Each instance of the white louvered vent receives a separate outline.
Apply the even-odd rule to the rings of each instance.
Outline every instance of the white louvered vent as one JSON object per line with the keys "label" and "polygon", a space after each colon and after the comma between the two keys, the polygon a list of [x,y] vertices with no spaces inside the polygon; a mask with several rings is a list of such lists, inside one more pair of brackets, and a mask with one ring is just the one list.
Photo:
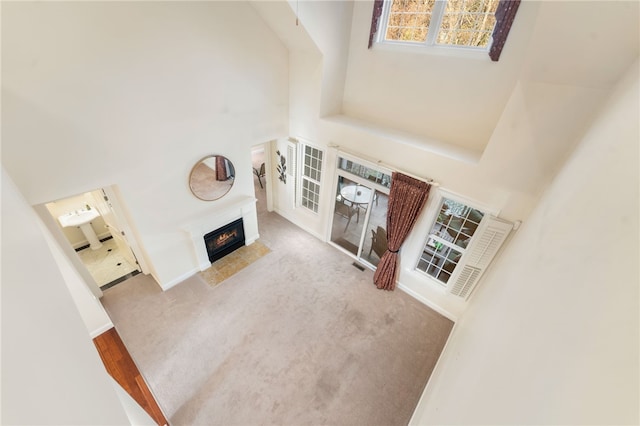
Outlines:
{"label": "white louvered vent", "polygon": [[478,280],[482,272],[481,269],[465,265],[455,281],[451,290],[451,293],[457,296],[466,297],[474,283]]}
{"label": "white louvered vent", "polygon": [[482,268],[486,268],[493,258],[513,227],[512,223],[506,222],[490,216],[487,221],[487,226],[474,242],[474,247],[467,259],[467,263]]}
{"label": "white louvered vent", "polygon": [[297,158],[297,153],[298,141],[293,138],[289,138],[287,144],[287,159],[288,163],[287,170],[288,179],[293,189],[293,206],[295,207],[298,198],[297,165],[298,163]]}
{"label": "white louvered vent", "polygon": [[452,278],[453,283],[450,292],[455,295],[463,298],[467,298],[493,259],[513,228],[513,223],[491,216],[485,218],[464,259],[464,265],[461,265],[460,272],[455,274]]}
{"label": "white louvered vent", "polygon": [[290,138],[287,145],[287,160],[289,161],[289,165],[287,168],[287,174],[295,178],[297,169],[297,145],[298,143],[296,139]]}

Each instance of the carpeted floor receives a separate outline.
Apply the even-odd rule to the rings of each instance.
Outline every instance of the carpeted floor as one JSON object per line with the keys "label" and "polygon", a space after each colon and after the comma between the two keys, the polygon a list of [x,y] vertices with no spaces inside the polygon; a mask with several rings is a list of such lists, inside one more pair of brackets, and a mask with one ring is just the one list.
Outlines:
{"label": "carpeted floor", "polygon": [[163,293],[149,276],[139,275],[106,291],[102,300],[121,336],[172,425],[244,425],[267,424],[292,425],[406,425],[451,330],[453,323],[401,291],[388,292],[377,290],[372,283],[373,272],[355,269],[351,258],[297,228],[281,217],[261,209],[258,214],[261,240],[271,251],[226,280],[224,285],[210,286],[198,274]]}

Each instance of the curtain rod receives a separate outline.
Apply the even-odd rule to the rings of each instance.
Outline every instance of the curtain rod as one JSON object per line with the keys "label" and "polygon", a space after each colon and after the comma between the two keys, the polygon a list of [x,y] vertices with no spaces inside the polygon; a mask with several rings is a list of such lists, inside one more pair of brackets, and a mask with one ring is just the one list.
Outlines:
{"label": "curtain rod", "polygon": [[344,149],[344,148],[341,149],[339,145],[331,144],[328,146],[331,148],[335,148],[339,151],[341,151],[351,155],[359,157],[371,162],[375,162],[377,164],[393,171],[401,173],[405,175],[413,178],[427,183],[435,187],[439,187],[440,183],[436,182],[432,179],[425,178],[418,176],[412,174],[399,169],[389,164],[385,163],[381,160],[369,160],[363,155],[359,153]]}

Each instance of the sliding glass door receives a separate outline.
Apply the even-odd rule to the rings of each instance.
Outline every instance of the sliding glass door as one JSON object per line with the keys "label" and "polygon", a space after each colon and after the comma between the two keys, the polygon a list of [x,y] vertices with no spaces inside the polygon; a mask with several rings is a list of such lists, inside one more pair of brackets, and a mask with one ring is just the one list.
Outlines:
{"label": "sliding glass door", "polygon": [[390,176],[382,171],[361,164],[362,160],[346,158],[340,155],[335,190],[335,202],[331,230],[331,242],[350,253],[360,261],[375,267],[378,263],[387,246],[386,235],[386,217],[388,201],[388,187],[390,183]]}

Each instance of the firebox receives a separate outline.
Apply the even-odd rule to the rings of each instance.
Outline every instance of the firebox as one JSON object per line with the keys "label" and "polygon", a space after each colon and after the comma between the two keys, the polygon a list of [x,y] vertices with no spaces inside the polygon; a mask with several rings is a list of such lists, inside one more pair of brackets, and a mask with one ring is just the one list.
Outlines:
{"label": "firebox", "polygon": [[234,221],[205,235],[204,236],[205,243],[209,259],[212,263],[241,247],[245,245],[245,240],[243,223],[243,219],[241,218]]}

